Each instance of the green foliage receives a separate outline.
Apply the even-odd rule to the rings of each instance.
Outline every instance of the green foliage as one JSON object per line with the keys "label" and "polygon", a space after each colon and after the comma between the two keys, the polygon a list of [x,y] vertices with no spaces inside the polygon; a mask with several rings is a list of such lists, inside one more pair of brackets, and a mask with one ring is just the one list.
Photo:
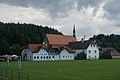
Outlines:
{"label": "green foliage", "polygon": [[6,54],[10,53],[8,51],[9,49],[9,45],[6,40],[7,39],[0,39],[0,55]]}
{"label": "green foliage", "polygon": [[120,35],[117,35],[113,34],[109,35],[99,34],[100,35],[96,35],[91,38],[90,39],[90,40],[94,40],[95,39],[100,47],[103,48],[108,47],[112,47],[116,49],[116,50],[120,52]]}
{"label": "green foliage", "polygon": [[23,46],[24,46],[30,43],[35,44],[39,44],[43,43],[43,40],[45,36],[45,34],[51,33],[52,34],[63,34],[61,33],[56,30],[52,28],[50,28],[46,26],[45,27],[37,25],[22,23],[24,24],[16,23],[18,24],[12,23],[4,23],[0,22],[0,52],[1,56],[3,54],[20,54],[20,52]]}
{"label": "green foliage", "polygon": [[100,55],[100,59],[112,59],[112,58],[111,54],[107,53],[101,53]]}
{"label": "green foliage", "polygon": [[86,59],[86,54],[82,52],[83,53],[78,53],[75,58],[75,60]]}
{"label": "green foliage", "polygon": [[21,48],[19,44],[14,44],[11,46],[9,46],[9,51],[10,49],[9,53],[11,54],[18,55],[20,56],[20,54]]}

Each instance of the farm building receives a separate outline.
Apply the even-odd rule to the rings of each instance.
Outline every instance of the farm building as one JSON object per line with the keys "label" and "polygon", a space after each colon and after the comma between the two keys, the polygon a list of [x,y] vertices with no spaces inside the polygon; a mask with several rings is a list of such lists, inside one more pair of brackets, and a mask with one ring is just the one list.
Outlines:
{"label": "farm building", "polygon": [[[104,56],[102,57],[107,59],[108,58],[117,59],[120,59],[120,55],[116,49],[114,48],[109,47],[105,48],[101,48],[100,53],[100,54]],[[109,56],[110,57],[108,57],[108,56]]]}
{"label": "farm building", "polygon": [[69,47],[76,51],[75,56],[77,56],[77,54],[81,54],[82,53],[86,54],[86,58],[89,59],[99,59],[99,48],[96,42],[92,41],[86,41],[82,40],[84,41],[71,42],[69,43]]}
{"label": "farm building", "polygon": [[97,42],[89,41],[77,41],[75,33],[75,25],[73,29],[73,33],[72,37],[71,35],[67,36],[69,35],[55,34],[46,34],[45,38],[44,39],[43,44],[30,44],[26,47],[28,48],[23,49],[22,53],[21,53],[23,61],[24,60],[31,60],[35,61],[44,60],[74,60],[74,58],[75,58],[77,54],[81,53],[85,53],[88,60],[89,59],[99,59],[99,49],[97,44],[95,43]]}
{"label": "farm building", "polygon": [[66,46],[59,46],[59,47],[55,45],[47,46],[43,44],[42,45],[40,44],[30,44],[29,43],[28,48],[24,49],[21,54],[22,56],[22,60],[31,60],[36,61],[51,60],[74,60],[74,54],[75,52],[73,50]]}
{"label": "farm building", "polygon": [[46,36],[45,36],[43,44],[29,44],[25,50],[24,48],[21,54],[22,58],[22,60],[31,60],[35,61],[46,60],[74,60],[74,55],[75,51],[74,51],[70,48],[68,47],[68,43],[71,42],[77,41],[77,39],[75,37],[66,35],[62,35],[50,34],[46,34]]}

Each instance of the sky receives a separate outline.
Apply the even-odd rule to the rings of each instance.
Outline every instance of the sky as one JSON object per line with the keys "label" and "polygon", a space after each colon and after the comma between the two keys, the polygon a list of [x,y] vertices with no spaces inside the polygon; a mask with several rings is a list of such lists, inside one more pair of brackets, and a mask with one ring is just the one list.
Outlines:
{"label": "sky", "polygon": [[79,41],[85,34],[86,38],[88,38],[94,35],[103,34],[120,34],[120,0],[0,0],[0,21],[5,22],[13,22],[18,23],[16,22],[25,23],[29,23],[41,25],[45,26],[49,26],[56,29],[66,35],[72,35],[73,26],[75,25],[76,31],[76,35]]}

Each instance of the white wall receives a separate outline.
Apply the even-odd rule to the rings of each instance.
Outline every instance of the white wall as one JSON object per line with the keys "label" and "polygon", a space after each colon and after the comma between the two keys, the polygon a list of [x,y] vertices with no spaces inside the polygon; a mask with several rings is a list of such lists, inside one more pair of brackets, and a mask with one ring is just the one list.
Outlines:
{"label": "white wall", "polygon": [[63,60],[74,60],[74,53],[70,53],[65,49],[63,49],[60,54],[60,59]]}
{"label": "white wall", "polygon": [[[22,60],[33,60],[33,57],[32,59],[33,55],[33,54],[30,49],[23,49],[22,53],[21,54]],[[26,59],[24,59],[25,54],[27,54]]]}
{"label": "white wall", "polygon": [[59,55],[49,55],[47,51],[44,49],[39,49],[41,50],[37,53],[34,53],[33,56],[33,60],[36,61],[40,61],[53,60],[59,60],[60,56],[59,58]]}
{"label": "white wall", "polygon": [[36,53],[32,53],[30,49],[25,49],[22,51],[22,55],[23,57],[26,52],[27,56],[27,60],[40,61],[54,60],[74,60],[74,53],[70,53],[65,49],[62,50],[59,56],[59,53],[58,55],[54,54],[56,55],[49,55],[47,51],[44,49],[40,49],[40,51]]}
{"label": "white wall", "polygon": [[87,49],[87,59],[99,59],[99,50],[97,46],[92,44],[91,43]]}

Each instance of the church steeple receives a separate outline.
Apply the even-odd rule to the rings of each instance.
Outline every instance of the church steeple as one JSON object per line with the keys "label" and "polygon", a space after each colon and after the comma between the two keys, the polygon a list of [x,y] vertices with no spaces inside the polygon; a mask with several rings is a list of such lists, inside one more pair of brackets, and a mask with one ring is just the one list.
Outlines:
{"label": "church steeple", "polygon": [[75,33],[76,33],[75,29],[75,25],[74,23],[73,30],[73,36],[76,37]]}

